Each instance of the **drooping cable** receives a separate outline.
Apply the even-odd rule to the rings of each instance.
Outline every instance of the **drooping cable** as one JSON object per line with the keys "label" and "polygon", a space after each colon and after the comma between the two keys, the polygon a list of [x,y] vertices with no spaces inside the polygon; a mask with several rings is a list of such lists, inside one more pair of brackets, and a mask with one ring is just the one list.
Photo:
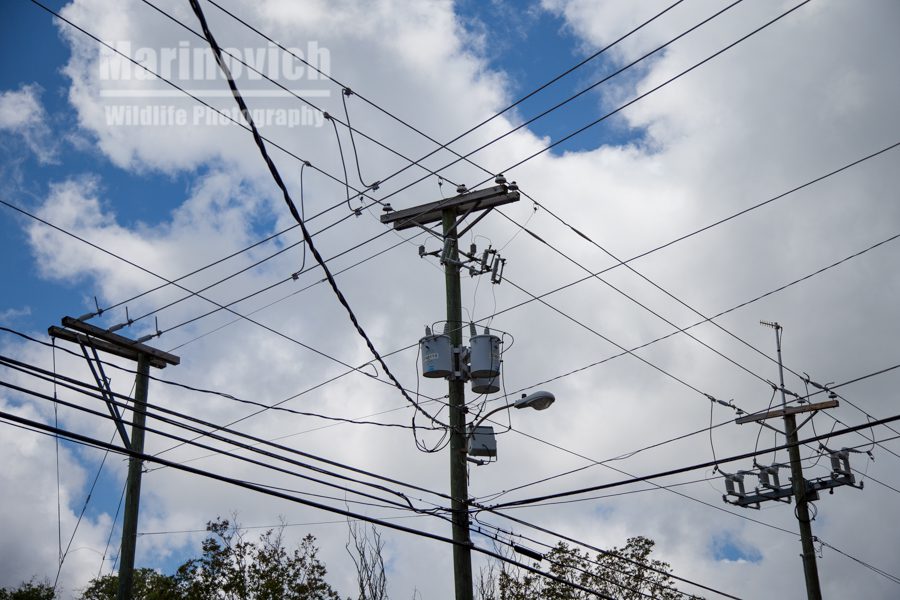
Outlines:
{"label": "drooping cable", "polygon": [[614,599],[589,588],[570,581],[527,564],[519,562],[495,552],[428,532],[411,528],[388,521],[374,518],[369,516],[274,490],[270,490],[238,479],[180,464],[157,457],[117,447],[94,438],[48,425],[5,411],[0,411],[0,419],[24,425],[50,433],[57,433],[75,442],[101,448],[109,448],[113,451],[148,462],[162,464],[180,471],[225,483],[258,493],[278,498],[313,508],[368,522],[382,527],[454,545],[464,544],[472,551],[489,556],[582,591],[610,600]]}
{"label": "drooping cable", "polygon": [[[425,160],[441,150],[447,150],[474,166],[490,174],[489,171],[453,150],[449,146],[502,115],[593,60],[658,19],[680,4],[684,0],[677,0],[649,18],[567,70],[511,103],[503,109],[482,121],[446,143],[442,143],[369,99],[357,91],[353,92],[364,102],[426,139],[436,144],[437,148],[420,158],[419,161]],[[305,66],[344,89],[351,89],[329,73],[323,71],[242,18],[213,0],[207,0],[219,10],[272,44]],[[382,183],[402,173],[412,166],[411,163],[378,183]]]}
{"label": "drooping cable", "polygon": [[357,332],[364,340],[371,353],[380,364],[385,374],[389,377],[405,399],[419,411],[431,418],[428,412],[421,408],[410,396],[391,371],[360,324],[355,314],[337,284],[329,268],[313,243],[310,235],[296,208],[275,164],[268,155],[265,144],[259,134],[249,110],[239,91],[215,39],[210,31],[198,0],[189,0],[207,40],[215,55],[219,66],[228,81],[229,86],[242,114],[250,127],[257,146],[275,182],[281,190],[289,210],[294,218],[299,224],[308,248],[323,271],[340,304],[344,307]]}
{"label": "drooping cable", "polygon": [[114,516],[110,524],[110,530],[101,559],[100,567],[97,573],[97,578],[101,577],[103,568],[115,528],[124,499],[127,486],[127,482],[123,486]]}
{"label": "drooping cable", "polygon": [[369,184],[364,181],[361,171],[360,161],[354,134],[354,130],[351,124],[346,98],[354,93],[348,88],[343,88],[341,96],[345,117],[355,161],[358,177],[361,185],[368,189],[377,188],[380,182],[374,182]]}
{"label": "drooping cable", "polygon": [[[620,481],[550,494],[538,497],[529,498],[497,504],[489,507],[496,510],[513,506],[522,506],[540,501],[565,497],[657,479],[695,470],[709,468],[715,465],[717,461],[708,461],[684,467],[680,467],[643,476],[635,477]],[[776,450],[785,450],[793,446],[809,444],[831,437],[836,437],[859,431],[874,426],[900,421],[900,414],[889,417],[872,422],[846,428],[827,434],[811,437],[801,440],[796,444],[784,444],[769,448],[748,452],[719,459],[717,463],[728,463],[755,457]]]}

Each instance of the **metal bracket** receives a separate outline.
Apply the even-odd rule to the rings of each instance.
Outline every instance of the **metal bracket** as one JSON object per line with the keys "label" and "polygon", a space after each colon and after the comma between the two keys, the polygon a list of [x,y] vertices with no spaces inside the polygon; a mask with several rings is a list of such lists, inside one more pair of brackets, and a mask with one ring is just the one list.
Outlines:
{"label": "metal bracket", "polygon": [[88,354],[86,344],[79,339],[79,344],[90,369],[96,381],[101,394],[106,402],[109,411],[113,419],[119,434],[126,449],[131,450],[131,444],[120,413],[116,404],[114,396],[104,372],[102,366],[99,356],[89,337],[87,342],[91,349],[97,368],[96,370],[93,363]]}

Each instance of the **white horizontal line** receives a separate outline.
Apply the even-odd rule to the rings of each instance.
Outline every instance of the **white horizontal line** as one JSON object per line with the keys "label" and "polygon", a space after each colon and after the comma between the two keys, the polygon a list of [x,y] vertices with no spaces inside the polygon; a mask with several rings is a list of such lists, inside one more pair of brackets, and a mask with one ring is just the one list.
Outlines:
{"label": "white horizontal line", "polygon": [[[108,98],[179,98],[186,97],[186,93],[199,98],[229,98],[233,95],[230,90],[211,90],[205,89],[180,91],[176,90],[119,89],[102,89],[99,97]],[[313,90],[297,89],[288,91],[280,90],[241,90],[241,96],[251,98],[290,98],[295,96],[304,97],[330,97],[331,90]]]}

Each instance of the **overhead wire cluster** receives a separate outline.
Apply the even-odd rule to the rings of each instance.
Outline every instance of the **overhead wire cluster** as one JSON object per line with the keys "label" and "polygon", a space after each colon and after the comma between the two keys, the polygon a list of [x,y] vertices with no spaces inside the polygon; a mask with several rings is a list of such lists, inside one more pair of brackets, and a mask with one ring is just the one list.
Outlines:
{"label": "overhead wire cluster", "polygon": [[[249,128],[239,123],[238,124],[249,129],[253,134],[258,147],[272,174],[272,175],[282,192],[286,203],[291,213],[297,221],[297,225],[295,227],[300,227],[301,231],[303,233],[303,246],[304,250],[309,249],[316,260],[318,267],[322,269],[326,276],[322,282],[327,281],[339,300],[346,310],[357,331],[365,340],[375,359],[374,360],[382,366],[382,369],[391,381],[390,382],[385,382],[376,376],[375,378],[385,383],[388,383],[394,385],[411,405],[412,404],[416,409],[418,411],[421,410],[420,404],[417,400],[414,400],[409,395],[408,392],[390,372],[383,359],[385,356],[388,356],[388,354],[380,354],[371,342],[367,335],[359,324],[355,315],[337,285],[333,275],[326,264],[330,259],[325,259],[316,251],[313,240],[315,233],[311,233],[306,230],[303,217],[297,209],[293,202],[289,193],[274,164],[274,162],[269,158],[265,146],[267,142],[274,145],[274,147],[281,149],[282,151],[287,152],[290,155],[294,156],[298,160],[302,161],[301,173],[302,173],[302,169],[306,167],[311,167],[312,165],[309,161],[302,159],[262,136],[257,132],[245,103],[243,101],[232,78],[228,76],[229,83],[235,96],[235,98],[241,108],[242,112],[245,115]],[[412,166],[422,166],[421,161],[432,155],[430,154],[421,159],[415,160],[404,156],[401,154],[395,152],[393,149],[380,143],[356,129],[355,129],[350,125],[350,117],[346,108],[346,98],[353,95],[364,98],[350,88],[342,85],[342,101],[345,109],[345,121],[346,123],[335,120],[332,116],[332,122],[339,141],[341,136],[337,132],[337,125],[339,122],[342,126],[346,127],[350,134],[354,155],[356,160],[357,171],[360,179],[360,182],[364,189],[364,190],[354,190],[356,194],[352,198],[369,199],[371,200],[371,191],[377,190],[379,185],[393,177],[393,175],[367,185],[363,180],[361,169],[359,165],[359,159],[354,138],[354,132],[356,135],[360,135],[384,148],[397,154],[410,163],[404,170]],[[655,88],[637,97],[630,102],[627,103],[612,112],[579,129],[567,136],[551,144],[539,152],[530,156],[525,159],[518,162],[505,169],[502,170],[507,172],[517,167],[540,154],[582,132],[613,115],[646,96],[706,63],[757,32],[770,25],[807,3],[809,0],[807,2],[801,2],[774,19],[771,20],[761,27],[741,38],[735,42],[727,46],[718,52],[690,68],[684,71]],[[710,227],[720,224],[739,215],[744,214],[750,210],[757,208],[802,188],[805,187],[858,164],[861,162],[873,158],[898,146],[900,143],[889,146],[854,162],[844,166],[819,178],[787,192],[790,191],[748,209],[737,214],[727,218],[707,227],[677,239],[652,250],[650,252],[669,247],[672,244],[704,231]],[[606,339],[619,348],[623,352],[615,356],[630,354],[647,363],[650,366],[673,378],[701,394],[712,402],[717,402],[715,397],[684,381],[678,377],[651,363],[633,353],[638,349],[647,345],[645,345],[634,349],[628,349],[613,342],[600,332],[587,328],[600,337]],[[532,92],[520,100],[480,124],[446,144],[441,144],[435,140],[431,140],[439,144],[439,148],[436,150],[432,154],[440,150],[450,150],[448,146],[491,120],[495,118],[517,105],[520,102],[541,90],[586,63],[591,58],[587,59],[572,69],[559,76],[533,92]],[[192,7],[201,23],[201,28],[203,29],[203,37],[210,42],[221,68],[227,73],[227,66],[210,31],[207,24],[205,22],[200,5],[196,0],[191,0]],[[607,252],[598,244],[569,224],[557,216],[552,211],[548,211],[551,214],[560,222],[574,230],[572,231],[589,242],[596,246],[603,251],[616,261],[616,263],[612,268],[623,266],[634,272],[638,276],[655,285],[655,284],[635,270],[628,263],[649,253],[648,252],[625,261],[620,260],[610,253]],[[656,286],[658,288],[676,301],[693,311],[704,320],[688,327],[681,327],[663,318],[666,322],[677,329],[669,335],[674,335],[681,332],[698,341],[698,339],[687,333],[687,330],[705,322],[713,322],[716,326],[722,327],[715,323],[715,319],[725,313],[724,312],[708,318],[685,303],[666,291],[662,287]],[[347,193],[346,201],[353,214],[344,217],[331,225],[327,226],[331,227],[356,214],[357,209],[354,209],[349,204],[351,200],[350,185],[346,174],[346,165],[344,164],[345,170],[343,180],[323,172],[317,168],[316,170],[337,182],[345,186]],[[668,45],[669,44],[699,27],[740,2],[740,0],[729,5],[712,16],[680,35],[663,46],[646,55],[627,66],[630,67]],[[425,177],[443,177],[445,180],[447,176],[439,175],[444,170],[456,162],[463,160],[476,166],[478,166],[468,158],[485,147],[485,145],[469,153],[464,156],[457,154],[458,160],[437,170],[431,171],[424,169],[429,172]],[[547,304],[548,303],[542,299],[549,294],[532,294],[522,288],[519,288],[524,293],[529,296],[528,302],[537,301]],[[764,381],[766,380],[758,375],[753,373],[738,363],[730,359],[713,348],[706,346],[718,354],[719,354],[740,368],[746,370],[759,379]],[[632,33],[663,14],[681,2],[676,2],[625,36],[626,37]],[[255,247],[267,240],[261,241],[239,252],[231,255],[207,266],[212,266]],[[373,377],[371,374],[361,370],[363,367],[351,367],[351,366],[333,358],[337,362],[350,369],[348,372],[361,372],[371,377]],[[875,245],[868,248],[844,260],[847,260],[894,239],[899,236],[894,236]],[[183,279],[200,271],[195,271],[172,281],[166,280],[166,284],[163,285],[175,285],[179,287],[182,287],[177,283]],[[190,295],[186,297],[197,296],[205,300],[209,300],[200,295],[206,289],[194,292],[186,288],[181,288]],[[213,301],[213,304],[215,304],[217,307],[213,312],[216,312],[220,310],[228,310],[228,307],[246,298],[237,301],[227,305],[221,305]],[[524,226],[521,226],[522,230],[530,234],[531,237],[547,245],[537,234],[527,229]],[[575,318],[560,311],[561,314],[583,327],[588,327]],[[230,276],[229,279],[238,275],[242,272],[249,270],[261,263],[257,263]],[[596,274],[591,274],[588,269],[580,265],[582,268],[590,274],[587,278],[583,279],[581,281],[592,278],[597,278],[599,276]],[[656,313],[633,298],[628,297],[644,307],[646,309],[660,318],[662,316]],[[259,408],[266,410],[273,408],[272,406],[264,406],[261,403],[257,403],[250,401],[251,403],[255,403]],[[148,313],[138,318],[142,319],[158,311],[168,307],[169,305]],[[605,79],[595,84],[592,87],[579,92],[578,96],[588,91],[588,89],[592,89],[604,81],[606,81]],[[111,309],[126,304],[128,301],[120,302],[113,305],[105,310]],[[213,1],[211,1],[212,4],[227,14],[233,15]],[[415,182],[390,194],[387,197],[400,192],[418,182]],[[818,273],[815,273],[799,280],[787,285],[792,285],[798,283]],[[516,307],[506,308],[498,313],[495,311],[496,315],[513,309],[524,304],[517,305]],[[372,206],[374,204],[383,202],[386,198],[383,198],[373,202],[367,206]],[[513,132],[512,131],[492,141],[492,143],[499,140]],[[299,344],[315,352],[320,352],[310,347],[298,342]],[[158,11],[160,10],[150,2],[144,2]],[[546,208],[537,201],[529,196],[536,205]],[[354,247],[360,247],[372,241],[371,239]],[[723,328],[722,329],[740,341],[744,341],[735,336]],[[256,293],[258,294],[269,290],[271,286]],[[537,117],[535,119],[542,117],[550,111],[546,111]],[[274,235],[280,235],[293,228],[290,228]],[[239,319],[247,317],[234,313]],[[366,102],[368,102],[380,110],[384,110],[371,103],[367,99]],[[160,289],[161,285],[153,290],[149,290],[147,293]],[[550,110],[554,110],[565,104],[563,103]],[[197,319],[207,316],[212,313],[206,313]],[[338,206],[344,203],[344,200],[333,206]],[[80,29],[82,29],[76,25],[69,22],[69,24]],[[434,418],[426,412],[425,414],[429,416],[433,422]],[[712,430],[712,422],[710,422],[709,432]],[[81,30],[88,35],[94,37],[83,29]],[[491,171],[484,169],[492,177]],[[731,310],[736,310],[738,307],[736,307],[725,312],[730,312]],[[240,21],[252,29],[252,26],[247,25],[245,22]],[[300,414],[306,414],[299,411],[293,411]],[[474,187],[478,187],[478,185],[484,184],[481,182]],[[835,266],[840,263],[834,263],[832,266]],[[573,284],[564,287],[567,289]],[[210,433],[204,433],[203,435],[210,435]],[[616,43],[625,37],[621,38],[614,43]],[[98,313],[103,312],[98,308]],[[871,418],[871,415],[867,415],[867,418]],[[534,119],[525,124],[533,122]],[[382,236],[375,236],[374,239]],[[761,352],[764,356],[769,356]],[[137,266],[134,263],[128,263]],[[182,323],[183,326],[188,323]],[[277,331],[273,331],[273,333],[278,333]],[[283,48],[279,43],[278,46]],[[623,69],[616,73],[622,72]],[[258,33],[262,33],[254,29]],[[600,51],[601,52],[604,51],[606,48]],[[593,56],[597,56],[599,52]],[[748,302],[752,302],[756,300],[752,300]],[[171,18],[170,14],[165,16],[169,16]],[[4,202],[4,204],[11,205]],[[565,258],[570,259],[564,255]],[[748,303],[740,305],[743,306]],[[702,341],[701,344],[705,345]],[[196,319],[187,322],[191,322]],[[659,339],[665,339],[665,338],[659,338]],[[337,378],[333,378],[332,381]],[[130,317],[128,320],[131,321]],[[40,5],[40,3],[35,2]],[[94,39],[96,39],[99,41],[96,37]],[[103,250],[102,248],[97,248]],[[554,310],[559,310],[554,308]],[[348,419],[352,421],[353,419]],[[219,431],[216,429],[214,431]],[[748,345],[746,342],[743,342]],[[193,441],[196,441],[196,438]]]}

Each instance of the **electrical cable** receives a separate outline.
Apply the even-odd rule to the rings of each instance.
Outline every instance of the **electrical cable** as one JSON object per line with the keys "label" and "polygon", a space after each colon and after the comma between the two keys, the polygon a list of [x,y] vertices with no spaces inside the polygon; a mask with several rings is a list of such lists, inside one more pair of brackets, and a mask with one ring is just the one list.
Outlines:
{"label": "electrical cable", "polygon": [[[672,321],[597,274],[596,279],[614,291],[676,329],[676,333],[682,333],[722,358],[736,366],[750,375],[766,383],[768,380],[716,349],[679,326]],[[537,241],[555,252],[587,273],[592,274],[590,269],[561,250],[556,246],[548,242],[534,232],[524,226],[517,223],[505,214],[501,212],[499,213],[505,217]],[[615,260],[633,271],[632,268],[613,256]],[[698,313],[702,317],[707,318],[703,315]]]}
{"label": "electrical cable", "polygon": [[[344,268],[334,272],[335,277],[342,274],[382,255],[421,235],[422,231],[409,238],[403,238],[398,242],[364,258]],[[247,313],[247,316],[251,316],[310,289],[328,281],[324,277],[302,288],[266,304]],[[180,344],[169,350],[171,352],[227,327],[242,320],[241,318],[237,318]],[[250,296],[246,296],[231,303],[241,302],[251,297],[273,289],[277,286],[288,282],[287,278],[255,292]],[[379,234],[366,240],[343,252],[328,259],[330,261],[362,246],[384,235]],[[192,322],[213,314],[223,309],[217,309],[190,320]],[[303,273],[309,272],[311,268],[292,273],[290,280],[293,280],[295,275],[299,278]],[[176,327],[187,325],[186,321]]]}
{"label": "electrical cable", "polygon": [[481,553],[580,590],[598,595],[609,600],[615,600],[591,589],[526,564],[514,560],[483,548],[428,532],[415,529],[347,510],[264,488],[238,479],[180,464],[158,457],[118,447],[90,437],[44,424],[6,411],[0,411],[0,419],[28,426],[51,433],[57,433],[75,442],[104,449],[108,448],[115,452],[148,462],[160,464],[185,472],[284,500],[366,522],[386,528],[454,545],[464,546],[475,552]]}
{"label": "electrical cable", "polygon": [[560,309],[552,305],[541,297],[531,293],[523,288],[507,277],[503,279],[516,289],[530,297],[532,300],[536,300],[560,315],[619,349],[624,353],[632,356],[636,358],[641,362],[694,391],[708,399],[711,396],[693,385],[644,358],[636,354],[631,350],[619,344],[595,329],[566,313]]}
{"label": "electrical cable", "polygon": [[[590,462],[591,464],[553,476],[524,484],[496,494],[485,495],[476,499],[480,502],[491,496],[498,497],[505,494],[595,466],[604,466],[632,478],[636,476],[607,464],[619,459],[620,457],[598,461],[538,437],[526,433],[512,428],[518,433],[536,441]],[[869,378],[881,375],[899,368],[900,364],[892,366],[851,379],[834,386],[830,389],[835,389],[856,383]],[[667,443],[706,431],[706,428],[639,449],[621,456],[629,457],[645,450],[663,445]],[[752,520],[744,516],[704,502],[695,498],[681,494],[678,494],[687,498],[707,505],[713,508]],[[825,391],[820,390],[801,398],[797,398],[791,402],[797,402],[808,399]],[[753,452],[758,455],[765,453],[757,448]],[[822,439],[829,439],[829,435],[815,436]],[[716,425],[717,428],[732,421],[726,421]]]}
{"label": "electrical cable", "polygon": [[[760,421],[759,428],[758,430],[754,447],[754,451],[758,449],[760,437],[763,429],[765,425],[763,421]],[[773,390],[765,412],[770,411],[778,389],[776,386],[772,386]],[[776,455],[773,454],[772,463],[776,462]]]}
{"label": "electrical cable", "polygon": [[[533,159],[604,121],[642,99],[686,75],[784,18],[813,0],[804,0],[789,9],[714,53],[701,61],[669,78],[608,113],[552,143],[501,170],[500,172],[507,173]],[[473,190],[478,187],[490,179],[486,179],[473,186]],[[468,157],[483,148],[478,148],[467,154]],[[447,167],[442,167],[439,171]]]}
{"label": "electrical cable", "polygon": [[334,131],[340,156],[341,163],[344,175],[344,181],[346,192],[346,200],[347,208],[358,217],[360,214],[355,212],[350,203],[350,195],[349,182],[345,160],[340,137],[335,120],[328,114],[327,120],[329,120],[333,126]]}
{"label": "electrical cable", "polygon": [[[633,565],[639,569],[645,569],[656,573],[703,589],[734,600],[741,599],[728,593],[676,575],[652,564],[635,560],[621,554],[616,550],[605,550],[553,533],[550,534],[592,550],[599,556],[609,557],[619,561]],[[479,524],[512,537],[517,537],[553,550],[554,546],[530,537],[504,529],[496,525],[483,521],[476,516],[475,521]],[[658,583],[653,583],[654,587],[694,599],[695,597],[675,588]],[[618,587],[622,587],[643,596],[656,598],[656,595],[650,596],[636,589],[617,583],[601,576],[600,579]],[[591,564],[601,567],[610,568],[589,556],[579,557]],[[543,558],[552,564],[565,568],[571,565],[564,565],[549,558],[544,553]],[[589,575],[594,574],[576,567],[572,568]],[[648,577],[637,577],[644,582]],[[493,537],[495,541],[500,541],[497,537]],[[511,546],[510,542],[503,542]]]}
{"label": "electrical cable", "polygon": [[[55,435],[55,456],[56,478],[57,506],[58,528],[58,563],[61,569],[62,559],[62,544],[61,521],[61,496],[60,473],[59,450],[59,438]],[[53,372],[56,376],[56,344],[54,338],[51,352]],[[54,426],[59,427],[58,416],[58,406],[54,403]],[[57,396],[57,389],[54,378],[53,395],[55,399]]]}
{"label": "electrical cable", "polygon": [[[216,427],[224,433],[264,444],[276,450],[286,452],[400,486],[450,499],[445,494],[312,454],[263,440],[252,435],[218,426],[205,420],[154,404],[146,403],[148,416],[166,424],[188,431],[199,431],[197,427],[175,421],[160,414],[165,414],[206,427]],[[378,484],[357,479],[265,450],[261,450],[210,432],[206,435],[217,441],[222,441],[266,457],[275,459],[322,474],[385,491],[403,498],[408,503],[407,495]],[[114,419],[110,415],[63,400],[56,400],[42,393],[0,380],[0,386],[84,412],[110,420]],[[215,451],[219,455],[223,455],[245,461],[346,491],[364,494],[299,474],[193,441],[187,441],[190,445]],[[98,387],[69,377],[57,375],[55,379],[59,380],[61,385],[74,392],[106,402]],[[0,364],[46,381],[53,375],[42,368],[9,358],[0,356]],[[144,431],[158,434],[171,439],[184,439],[174,434],[145,426]],[[125,410],[132,410],[126,404],[113,400],[114,404]],[[113,397],[123,397],[119,394],[113,393]],[[134,424],[125,420],[125,424]]]}
{"label": "electrical cable", "polygon": [[[348,523],[348,519],[337,519],[339,520],[320,521],[296,523],[282,523],[267,525],[235,525],[235,529],[242,531],[265,529],[272,529],[292,527],[308,527],[324,525],[340,524],[345,525]],[[171,535],[197,533],[206,533],[209,531],[206,527],[202,529],[196,528],[194,529],[147,531],[137,532],[137,537],[144,536]],[[434,515],[424,514],[414,514],[410,515],[388,515],[376,517],[385,520],[394,520],[417,519]],[[357,519],[350,519],[349,522],[357,522]]]}
{"label": "electrical cable", "polygon": [[359,334],[364,340],[371,353],[380,364],[383,372],[389,377],[404,398],[418,410],[430,418],[432,417],[414,401],[393,374],[362,327],[345,297],[338,287],[330,270],[314,244],[274,163],[268,155],[265,144],[256,128],[249,110],[243,100],[215,39],[210,31],[198,0],[189,0],[192,8],[199,21],[205,37],[214,53],[220,68],[227,79],[233,95],[245,119],[250,126],[257,146],[275,182],[281,190],[285,201],[293,217],[299,224],[308,248],[317,262],[321,267],[335,295],[348,314],[350,320]]}
{"label": "electrical cable", "polygon": [[874,566],[839,549],[826,542],[817,536],[813,536],[813,541],[820,543],[821,545],[830,549],[850,559],[864,567],[878,574],[896,584],[900,584],[900,577],[897,576],[889,572]]}
{"label": "electrical cable", "polygon": [[[216,451],[218,455],[232,458],[277,472],[295,477],[381,502],[381,503],[414,511],[419,511],[406,494],[381,485],[356,479],[270,452],[254,449],[255,453],[322,474],[363,485],[391,494],[403,499],[405,503],[387,499],[362,491],[307,475],[268,463],[193,441],[192,446]],[[35,397],[51,401],[50,397],[35,391],[0,380],[1,386]],[[56,400],[59,404],[112,421],[112,416],[62,400]],[[196,427],[191,426],[148,412],[148,415],[164,423],[190,431],[199,431]],[[146,432],[177,440],[186,440],[180,436],[151,427],[145,426],[141,428]],[[240,444],[222,436],[210,435],[214,439],[235,445]],[[80,391],[80,393],[90,396],[90,392]],[[156,409],[165,412],[170,412],[157,406]],[[133,423],[122,420],[133,427]],[[111,447],[111,442],[103,447]],[[126,405],[118,403],[121,408]]]}
{"label": "electrical cable", "polygon": [[[248,246],[192,271],[173,279],[172,282],[176,283],[220,264],[249,251],[263,244],[279,237],[293,230],[298,226],[294,224],[272,234]],[[103,313],[114,309],[131,302],[151,293],[167,287],[171,284],[167,282],[157,286],[101,309],[93,316],[99,316]],[[311,220],[320,215],[315,215],[307,220]],[[301,170],[301,188],[302,186],[302,168]]]}
{"label": "electrical cable", "polygon": [[[520,189],[520,193],[542,208],[556,220],[568,228],[574,233],[592,245],[661,292],[703,319],[707,319],[706,315],[673,294],[643,274],[598,243],[589,236],[579,230]],[[709,321],[717,328],[757,353],[773,362],[777,362],[775,359],[718,323],[714,321]],[[516,223],[500,209],[499,214]],[[554,245],[550,247],[558,251]]]}
{"label": "electrical cable", "polygon": [[[551,569],[561,573],[572,570],[583,575],[579,576],[585,579],[589,578],[598,580],[630,592],[629,597],[641,597],[653,599],[655,597],[635,587],[622,583],[618,583],[607,575],[592,572],[580,566],[574,562],[563,563],[550,557],[544,553],[540,559],[547,562],[551,565]],[[495,545],[504,545],[516,552],[520,547],[514,541],[501,539],[496,532],[491,538]],[[480,526],[470,526],[470,533],[476,533],[480,535],[486,535]],[[680,595],[685,595],[673,587],[659,586],[668,592],[674,592]],[[490,524],[481,523],[485,526],[501,532],[500,528],[493,528]],[[646,580],[646,577],[640,579]]]}
{"label": "electrical cable", "polygon": [[353,151],[355,162],[360,183],[364,188],[371,189],[377,189],[380,183],[377,181],[370,184],[365,183],[361,173],[361,169],[360,162],[354,135],[354,130],[351,126],[349,112],[346,100],[347,96],[354,94],[350,88],[343,88],[341,96],[345,117]]}
{"label": "electrical cable", "polygon": [[[60,401],[65,405],[82,410],[86,410],[86,412],[91,412],[96,415],[105,418],[111,418],[110,416],[94,411],[89,410],[91,409],[84,409],[81,407],[76,406],[78,405],[73,405],[64,401]],[[25,390],[16,386],[11,386],[7,384],[3,384],[7,387],[11,387],[17,389],[22,392],[41,397],[42,395],[46,399],[51,400],[50,397],[28,390]],[[171,434],[167,434],[154,429],[145,427],[146,430],[161,434],[172,438]],[[85,384],[81,384],[85,387],[90,389],[92,386]],[[151,413],[151,417],[159,419],[158,415],[152,415]],[[100,396],[94,396],[95,398],[100,399]],[[36,368],[37,371],[42,369]],[[154,408],[160,408],[158,407],[151,407]],[[173,411],[166,411],[169,412],[175,412]],[[430,493],[436,493],[435,491]],[[437,494],[443,496],[443,494]],[[400,508],[403,508],[402,504]],[[69,378],[64,378],[67,379]],[[95,389],[97,388],[92,388]],[[358,493],[360,492],[355,492]]]}
{"label": "electrical cable", "polygon": [[[422,165],[420,160],[411,159],[393,148],[357,129],[352,128],[349,122],[344,123],[294,91],[286,87],[280,82],[228,50],[219,48],[221,53],[250,71],[273,84],[289,95],[295,98],[312,109],[320,113],[328,120],[339,123],[351,132],[351,141],[353,137],[353,132],[359,135],[401,158],[412,166],[417,166],[424,170],[430,175],[437,176],[437,173]],[[157,12],[202,40],[207,41],[205,35],[193,29],[167,12],[158,7],[148,0],[142,0],[144,4],[152,8]],[[365,192],[357,192],[356,196],[365,196]],[[363,184],[367,190],[373,187]]]}
{"label": "electrical cable", "polygon": [[[747,306],[812,278],[881,246],[900,238],[900,232],[883,240],[810,273],[727,309],[684,328],[691,329]],[[518,391],[540,386],[577,373],[628,354],[628,352],[622,352],[543,381],[537,382]],[[503,309],[476,321],[481,322],[505,313],[535,301],[531,299],[527,300]],[[669,338],[679,332],[672,332],[631,348],[632,352],[636,351]],[[538,295],[537,298],[544,298],[589,279],[583,278],[573,282]],[[599,274],[615,268],[619,265],[615,265],[595,273]]]}
{"label": "electrical cable", "polygon": [[[296,339],[233,310],[227,306],[221,305],[207,298],[197,295],[200,297],[243,319],[247,320],[283,338],[293,342],[313,352],[349,368],[353,372],[358,372],[368,377],[387,385],[393,384],[367,373],[360,368],[355,367],[320,351]],[[52,228],[76,239],[154,276],[164,280],[166,279],[120,256],[90,242],[47,221],[12,204],[0,199],[1,203]],[[260,413],[254,413],[244,418],[248,418]],[[177,287],[190,291],[176,283]],[[399,382],[394,381],[393,385],[399,385]],[[384,232],[376,237],[387,234]],[[175,327],[183,326],[184,323]]]}
{"label": "electrical cable", "polygon": [[[813,272],[791,281],[778,287],[709,317],[709,321],[715,319],[800,283],[840,265],[850,260],[897,239],[900,234],[896,234],[820,268]],[[513,395],[531,388],[542,385],[599,365],[626,354],[622,352],[546,380],[529,385],[512,393]],[[672,336],[674,332],[632,348],[633,352]],[[333,378],[325,382],[298,394],[298,396],[337,379]],[[387,356],[418,346],[414,344],[385,355]],[[704,320],[695,323],[685,329],[689,329],[700,325],[708,321]],[[283,400],[280,404],[296,397],[296,395]],[[339,378],[352,372],[348,371],[336,377]],[[881,152],[870,155],[863,160],[876,156]],[[828,175],[841,172],[846,166]],[[507,308],[499,312],[503,313],[511,309]],[[699,433],[707,430],[703,429],[694,433]],[[479,322],[484,321],[487,317],[479,320]]]}
{"label": "electrical cable", "polygon": [[127,481],[122,490],[114,517],[111,522],[110,526],[110,530],[101,560],[100,568],[98,569],[97,578],[100,578],[112,538],[124,498],[127,487]]}
{"label": "electrical cable", "polygon": [[[446,150],[493,177],[492,172],[468,159],[471,154],[461,155],[448,146],[478,129],[576,70],[599,56],[665,14],[683,1],[678,0],[650,18],[572,67],[506,107],[448,142],[442,143],[356,92],[352,92],[363,101],[426,139],[438,145],[436,149],[425,155],[417,161],[401,169],[378,183],[382,183],[405,171],[413,165],[432,156],[441,150]],[[236,15],[229,11],[213,0],[207,0],[214,6],[247,28],[276,46],[284,52],[343,89],[350,88],[302,58],[295,53]],[[437,170],[442,171],[458,161]]]}
{"label": "electrical cable", "polygon": [[[110,418],[110,417],[101,413],[94,413],[105,418]],[[696,584],[696,582],[690,582],[693,583],[696,585],[702,585],[700,584]],[[491,509],[487,508],[485,509],[487,510],[491,510],[491,512],[493,512]],[[152,430],[150,431],[154,431],[156,430]],[[162,435],[166,435],[168,434],[164,434]],[[48,399],[50,398],[48,397],[47,397]],[[156,418],[155,416],[154,418]],[[150,430],[149,428],[148,430]],[[160,431],[159,433],[161,433]],[[434,493],[433,491],[432,493]]]}
{"label": "electrical cable", "polygon": [[[680,467],[647,475],[605,484],[550,494],[492,505],[490,508],[497,510],[513,506],[522,506],[546,500],[570,496],[593,491],[597,491],[670,476],[699,469],[709,468],[716,465],[713,460],[685,467]],[[784,450],[795,446],[808,444],[830,437],[836,437],[858,431],[872,426],[885,424],[900,420],[900,415],[895,415],[880,420],[839,430],[831,434],[810,437],[793,444],[788,443],[770,448],[734,455],[719,460],[718,463],[729,463],[765,454],[773,450]]]}

